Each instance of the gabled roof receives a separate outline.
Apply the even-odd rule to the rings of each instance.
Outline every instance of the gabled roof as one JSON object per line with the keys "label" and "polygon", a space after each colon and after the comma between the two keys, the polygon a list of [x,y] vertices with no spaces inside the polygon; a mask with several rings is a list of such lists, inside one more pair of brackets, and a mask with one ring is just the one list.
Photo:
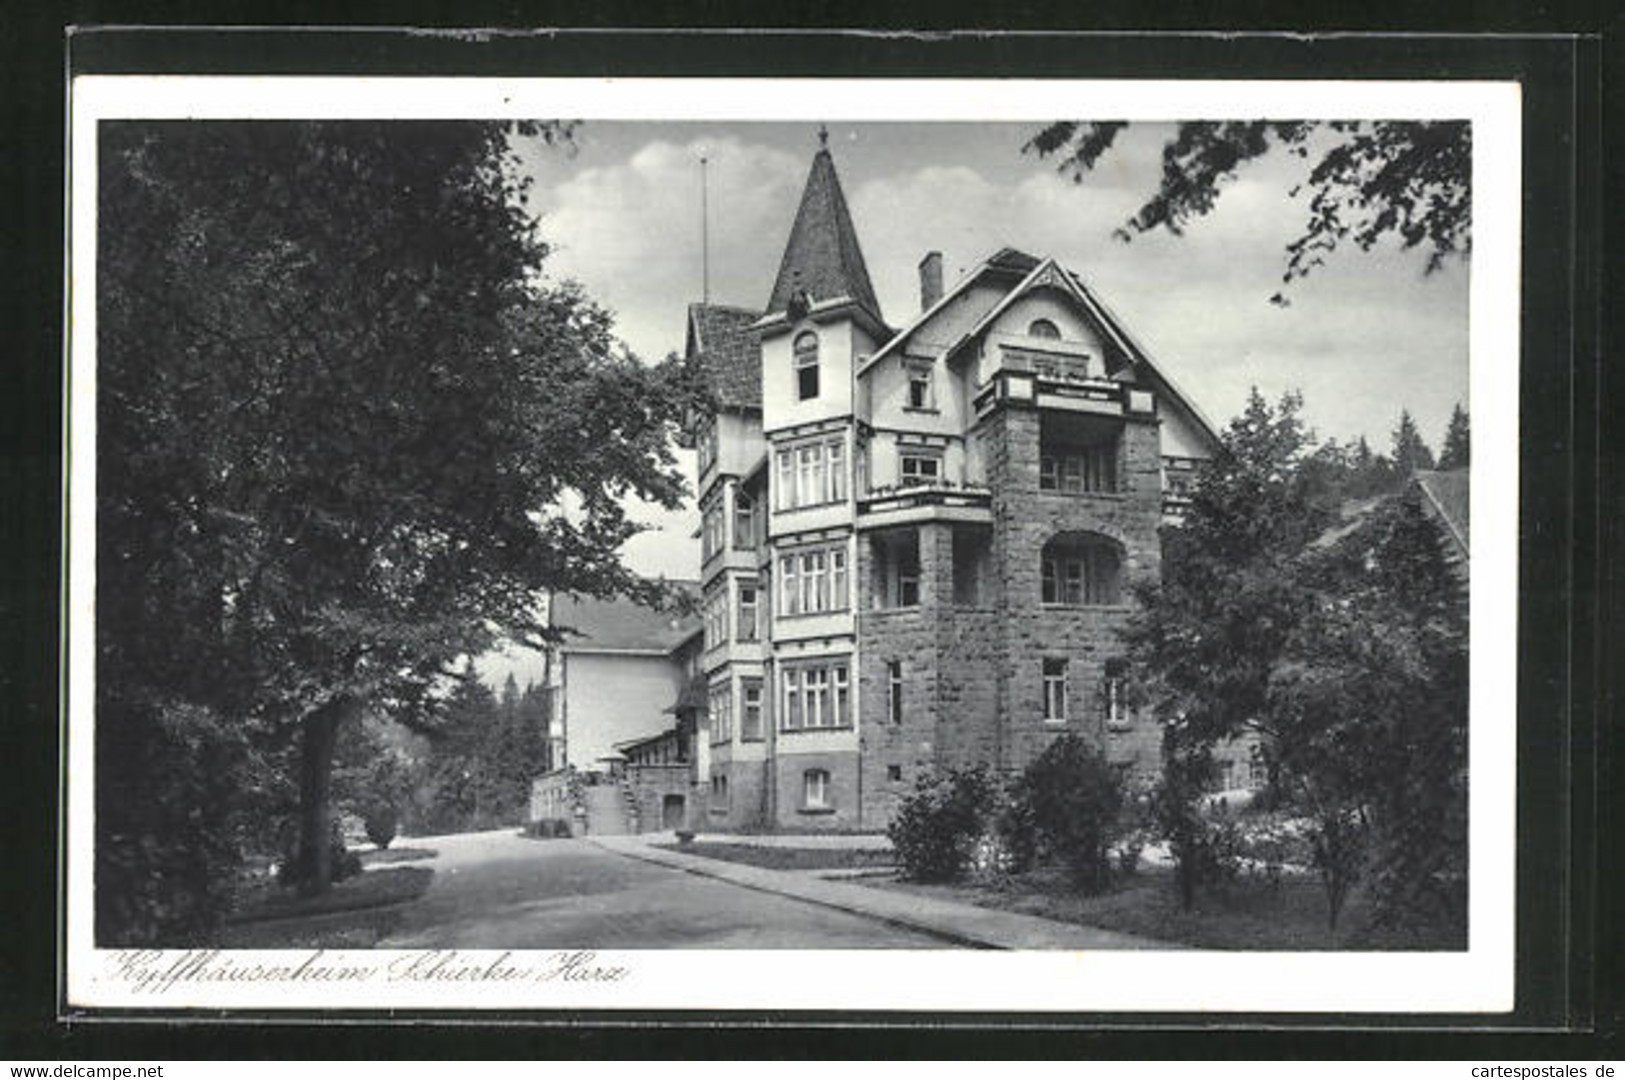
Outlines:
{"label": "gabled roof", "polygon": [[689,309],[690,348],[697,357],[720,405],[735,408],[759,408],[761,404],[761,368],[759,339],[750,328],[760,317],[761,313],[738,307],[712,304],[690,304]]}
{"label": "gabled roof", "polygon": [[794,293],[804,290],[816,301],[848,296],[881,322],[880,309],[869,277],[853,223],[828,149],[822,147],[815,156],[767,307],[767,313],[785,312]]}
{"label": "gabled roof", "polygon": [[[623,598],[605,600],[591,597],[556,596],[551,607],[550,624],[555,627],[568,628],[577,632],[566,636],[559,650],[564,653],[619,653],[665,655],[692,634],[701,619],[698,614],[685,614],[675,611],[657,611]],[[697,592],[698,582],[673,582],[692,594]]]}
{"label": "gabled roof", "polygon": [[1443,524],[1460,556],[1469,558],[1470,495],[1469,472],[1466,468],[1448,471],[1418,471],[1413,474],[1414,483],[1422,494],[1424,510]]}
{"label": "gabled roof", "polygon": [[1094,289],[1078,273],[1065,269],[1050,258],[1041,259],[1013,248],[1004,247],[959,279],[934,305],[917,316],[864,362],[857,374],[861,375],[905,342],[909,336],[957,296],[986,274],[1021,275],[1021,281],[1012,287],[1000,301],[948,349],[949,354],[975,338],[1021,295],[1043,285],[1052,285],[1071,295],[1134,362],[1140,365],[1177,402],[1216,444],[1220,439],[1217,428],[1189,396],[1152,359],[1147,349],[1126,327]]}

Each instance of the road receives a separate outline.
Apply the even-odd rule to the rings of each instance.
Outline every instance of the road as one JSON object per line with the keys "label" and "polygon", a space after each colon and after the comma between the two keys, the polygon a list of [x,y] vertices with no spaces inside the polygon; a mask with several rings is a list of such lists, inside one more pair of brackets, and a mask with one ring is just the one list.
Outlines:
{"label": "road", "polygon": [[584,840],[527,840],[510,831],[402,840],[400,845],[435,849],[435,875],[425,896],[407,907],[400,921],[377,946],[397,949],[710,948],[773,949],[944,948],[942,940],[870,919],[609,853]]}

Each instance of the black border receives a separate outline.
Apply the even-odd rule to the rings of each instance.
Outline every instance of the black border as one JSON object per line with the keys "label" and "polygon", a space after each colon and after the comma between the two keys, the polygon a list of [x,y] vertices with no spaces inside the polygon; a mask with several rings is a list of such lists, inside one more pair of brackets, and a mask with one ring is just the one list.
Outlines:
{"label": "black border", "polygon": [[[1564,1058],[1587,1052],[1586,1028],[1617,1029],[1614,951],[1593,945],[1599,866],[1596,765],[1607,760],[1597,679],[1612,677],[1610,641],[1594,637],[1612,516],[1598,516],[1599,483],[1619,476],[1598,445],[1605,372],[1596,365],[1602,246],[1600,40],[1581,37],[1304,37],[932,35],[568,31],[554,34],[423,35],[386,30],[85,30],[74,32],[68,42],[75,72],[725,75],[1516,79],[1525,87],[1520,634],[1518,1008],[1509,1018],[1352,1016],[1341,1031],[1328,1016],[1117,1016],[1078,1018],[1097,1030],[1079,1032],[1066,1017],[811,1014],[548,1014],[545,1027],[511,1027],[544,1018],[533,1014],[419,1017],[387,1012],[351,1014],[318,1025],[283,1014],[154,1015],[84,1022],[56,1016],[55,900],[43,883],[55,881],[57,575],[60,546],[60,405],[63,110],[60,38],[19,41],[46,54],[11,65],[20,130],[31,168],[25,184],[13,155],[5,179],[18,190],[0,234],[0,250],[30,252],[27,271],[10,259],[1,279],[6,328],[20,327],[16,386],[0,419],[0,442],[19,511],[0,515],[0,539],[8,550],[4,621],[5,685],[22,703],[0,723],[0,751],[25,783],[0,783],[0,822],[5,822],[7,939],[0,957],[0,1046],[7,1055],[58,1057],[330,1056],[350,1057],[650,1054],[898,1056],[900,1034],[930,1056],[1218,1057],[1214,1032],[1248,1029],[1246,1053],[1343,1058],[1480,1054],[1447,1030],[1498,1030],[1499,1052]],[[475,13],[453,9],[410,21],[427,26]],[[1010,27],[1034,23],[1037,12],[999,12]],[[1502,9],[1503,26],[1530,27],[1529,16]],[[698,1021],[728,1025],[726,1038],[689,1026]],[[296,1049],[285,1041],[290,1024],[304,1024]],[[1211,23],[1185,6],[1186,26]],[[1570,1035],[1509,1034],[1569,1027]],[[196,10],[191,20],[219,19],[220,12]],[[492,22],[522,22],[513,9]],[[1607,923],[1598,945],[1617,941]],[[1128,4],[1110,14],[1135,18]]]}

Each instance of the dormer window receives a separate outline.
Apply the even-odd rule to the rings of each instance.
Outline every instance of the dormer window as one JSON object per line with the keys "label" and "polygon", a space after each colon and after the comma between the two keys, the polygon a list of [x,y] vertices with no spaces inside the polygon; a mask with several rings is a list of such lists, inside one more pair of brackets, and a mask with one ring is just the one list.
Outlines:
{"label": "dormer window", "polygon": [[1060,332],[1056,324],[1047,319],[1040,318],[1032,322],[1028,329],[1028,337],[1051,340],[1059,340],[1061,336]]}
{"label": "dormer window", "polygon": [[809,331],[798,335],[794,341],[793,348],[798,400],[804,401],[817,398],[819,394],[819,364],[818,341],[817,335]]}

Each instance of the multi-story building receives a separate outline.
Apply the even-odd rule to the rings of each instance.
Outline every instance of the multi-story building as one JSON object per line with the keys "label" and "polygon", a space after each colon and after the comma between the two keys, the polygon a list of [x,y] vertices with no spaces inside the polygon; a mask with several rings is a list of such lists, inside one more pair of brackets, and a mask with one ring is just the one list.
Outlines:
{"label": "multi-story building", "polygon": [[986,762],[1006,771],[1022,768],[1063,731],[1094,738],[1125,770],[1156,770],[1160,733],[1128,708],[1122,692],[1119,634],[1131,610],[1131,587],[1159,576],[1162,525],[1176,515],[1193,466],[1217,447],[1215,431],[1079,275],[1048,258],[1002,249],[944,289],[941,255],[931,252],[920,262],[920,310],[895,329],[880,311],[830,152],[818,150],[764,310],[695,303],[689,308],[686,352],[710,377],[717,408],[693,424],[699,462],[707,727],[695,762],[709,796],[705,828],[880,829],[923,768]]}

